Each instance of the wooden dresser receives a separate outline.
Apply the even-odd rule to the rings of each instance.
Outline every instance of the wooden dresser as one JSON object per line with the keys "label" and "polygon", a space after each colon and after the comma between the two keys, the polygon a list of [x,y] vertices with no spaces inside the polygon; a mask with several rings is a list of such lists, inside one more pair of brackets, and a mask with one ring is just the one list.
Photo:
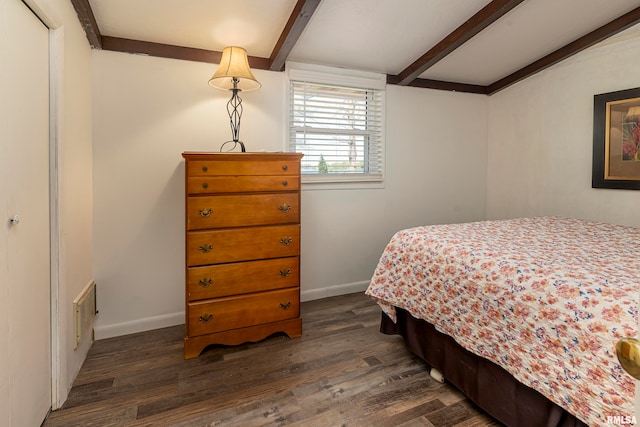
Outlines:
{"label": "wooden dresser", "polygon": [[300,297],[300,162],[302,153],[218,153],[184,152],[185,172],[186,279],[185,283],[186,307],[186,329],[184,341],[184,359],[197,357],[208,344],[236,345],[241,343],[258,341],[276,332],[284,332],[291,338],[301,336]]}

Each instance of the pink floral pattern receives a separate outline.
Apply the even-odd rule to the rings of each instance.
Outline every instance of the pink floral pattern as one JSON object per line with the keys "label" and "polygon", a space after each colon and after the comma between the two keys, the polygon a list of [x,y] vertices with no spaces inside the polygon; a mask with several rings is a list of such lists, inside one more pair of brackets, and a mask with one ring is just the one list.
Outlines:
{"label": "pink floral pattern", "polygon": [[417,318],[425,319],[470,351],[503,367],[522,383],[536,390],[589,425],[601,426],[606,424],[607,416],[634,416],[634,380],[622,370],[615,354],[615,343],[621,337],[635,337],[637,333],[640,280],[640,229],[565,218],[542,217],[418,227],[398,232],[389,242],[380,260],[367,292],[395,322],[395,307],[403,308]]}

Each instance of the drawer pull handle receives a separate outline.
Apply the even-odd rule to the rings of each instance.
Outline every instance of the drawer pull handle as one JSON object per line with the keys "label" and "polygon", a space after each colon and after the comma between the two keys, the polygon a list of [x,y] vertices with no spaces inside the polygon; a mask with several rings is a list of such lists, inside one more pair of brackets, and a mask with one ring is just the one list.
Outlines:
{"label": "drawer pull handle", "polygon": [[287,165],[283,165],[282,168],[283,171],[287,171],[288,170],[288,166]]}
{"label": "drawer pull handle", "polygon": [[205,208],[207,209],[201,209],[198,211],[199,215],[205,218],[207,218],[214,212],[209,208]]}
{"label": "drawer pull handle", "polygon": [[198,247],[198,251],[199,250],[204,253],[206,253],[210,252],[213,248],[213,246],[212,245],[207,243],[207,244],[202,245]]}
{"label": "drawer pull handle", "polygon": [[287,182],[286,180],[282,182],[283,186],[286,186],[284,187],[288,186],[288,180]]}
{"label": "drawer pull handle", "polygon": [[203,166],[202,169],[203,172],[207,172],[208,170],[208,166]]}
{"label": "drawer pull handle", "polygon": [[287,277],[290,273],[291,275],[291,269],[287,269],[285,270],[283,269],[279,271],[279,274],[283,277]]}
{"label": "drawer pull handle", "polygon": [[213,282],[211,278],[204,278],[198,281],[198,284],[204,288],[208,288],[212,283]]}
{"label": "drawer pull handle", "polygon": [[283,204],[279,206],[279,210],[284,213],[288,212],[291,208],[291,206],[286,204]]}
{"label": "drawer pull handle", "polygon": [[199,316],[199,321],[201,321],[205,323],[208,323],[214,316],[211,314],[206,313],[206,314]]}
{"label": "drawer pull handle", "polygon": [[208,182],[207,184],[206,182],[202,184],[202,187],[206,189],[208,188]]}
{"label": "drawer pull handle", "polygon": [[290,300],[285,303],[280,303],[279,305],[281,309],[286,310],[290,308],[291,304]]}
{"label": "drawer pull handle", "polygon": [[280,243],[285,246],[289,246],[292,242],[294,240],[290,237],[285,237],[280,239]]}

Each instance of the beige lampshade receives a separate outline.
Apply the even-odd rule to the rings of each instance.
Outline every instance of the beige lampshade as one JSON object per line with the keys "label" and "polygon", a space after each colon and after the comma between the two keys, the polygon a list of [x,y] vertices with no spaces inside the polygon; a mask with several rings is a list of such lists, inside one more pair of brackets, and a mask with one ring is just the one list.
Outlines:
{"label": "beige lampshade", "polygon": [[246,50],[240,47],[233,46],[229,47],[225,47],[223,51],[219,67],[209,81],[209,85],[220,89],[229,90],[233,89],[233,77],[238,80],[237,88],[242,91],[249,91],[258,89],[262,86],[255,78],[250,69]]}
{"label": "beige lampshade", "polygon": [[625,117],[626,118],[630,118],[640,116],[640,106],[633,106],[629,108]]}

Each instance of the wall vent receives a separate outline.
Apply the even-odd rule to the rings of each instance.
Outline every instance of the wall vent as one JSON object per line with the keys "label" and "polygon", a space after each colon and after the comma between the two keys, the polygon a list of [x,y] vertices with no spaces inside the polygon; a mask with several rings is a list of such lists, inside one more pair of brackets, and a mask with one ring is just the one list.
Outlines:
{"label": "wall vent", "polygon": [[81,341],[89,338],[93,339],[93,328],[95,317],[97,313],[97,290],[95,281],[92,280],[85,286],[73,302],[75,315],[74,320],[74,329],[75,333],[74,348],[75,349]]}

